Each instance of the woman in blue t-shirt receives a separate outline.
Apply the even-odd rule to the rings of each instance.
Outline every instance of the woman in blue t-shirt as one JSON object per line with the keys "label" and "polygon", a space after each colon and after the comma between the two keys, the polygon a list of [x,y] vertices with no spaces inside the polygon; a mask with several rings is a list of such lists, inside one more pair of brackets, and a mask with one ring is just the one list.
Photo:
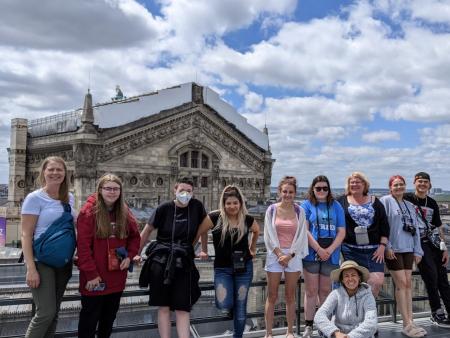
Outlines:
{"label": "woman in blue t-shirt", "polygon": [[309,254],[303,258],[304,278],[306,291],[304,299],[305,317],[306,325],[303,337],[306,338],[312,337],[314,315],[318,300],[320,305],[324,302],[331,290],[331,282],[330,275],[331,271],[339,267],[339,262],[340,246],[345,236],[345,218],[343,209],[339,203],[335,201],[331,192],[329,180],[326,176],[321,175],[314,178],[308,192],[308,199],[301,205],[304,210],[309,224],[308,229],[308,234]]}

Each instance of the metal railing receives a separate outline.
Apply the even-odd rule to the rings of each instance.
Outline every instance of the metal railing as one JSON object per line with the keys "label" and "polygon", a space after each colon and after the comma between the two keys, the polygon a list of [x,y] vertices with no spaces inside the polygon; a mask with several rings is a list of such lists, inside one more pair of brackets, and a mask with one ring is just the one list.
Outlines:
{"label": "metal railing", "polygon": [[[157,323],[138,323],[140,324],[123,325],[113,326],[113,333],[127,332],[157,329]],[[305,311],[300,301],[302,291],[303,277],[298,281],[296,309],[296,328],[297,334],[300,334],[301,320],[301,314]],[[377,306],[388,304],[392,306],[391,322],[397,322],[397,308],[394,294],[395,286],[393,281],[392,293],[392,297],[380,299],[377,299]],[[199,317],[195,317],[190,320],[191,325],[218,322],[229,320],[226,315],[216,315],[218,316]],[[31,297],[25,297],[27,298],[0,299],[0,306],[31,304],[33,305],[33,301]],[[142,289],[140,290],[124,291],[122,298],[148,295],[148,289]],[[55,337],[77,337],[77,330],[70,331],[61,331],[56,333]],[[200,282],[199,286],[202,291],[210,291],[214,290],[214,286],[213,282]],[[81,301],[81,295],[64,295],[61,302],[77,301]],[[260,318],[264,317],[264,311],[246,313],[248,318]],[[267,281],[252,282],[250,287],[266,287]],[[428,296],[416,296],[411,299],[415,302],[428,300]],[[275,310],[275,316],[285,315],[285,310]],[[0,336],[0,338],[13,337],[21,337],[24,335],[16,335],[12,336]],[[419,275],[419,271],[414,271],[412,275]],[[385,277],[391,277],[389,273],[385,273]],[[20,264],[8,264],[8,266],[15,265],[22,265]],[[285,281],[281,281],[280,284],[283,285]],[[4,265],[0,265],[0,271]],[[172,321],[172,327],[176,323]],[[34,305],[31,310],[34,311]],[[449,274],[450,270],[446,270]]]}

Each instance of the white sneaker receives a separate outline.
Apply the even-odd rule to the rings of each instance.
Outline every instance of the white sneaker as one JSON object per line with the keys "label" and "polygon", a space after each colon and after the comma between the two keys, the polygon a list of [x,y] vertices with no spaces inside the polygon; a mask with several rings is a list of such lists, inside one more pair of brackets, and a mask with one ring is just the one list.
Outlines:
{"label": "white sneaker", "polygon": [[313,327],[311,326],[305,326],[305,328],[302,338],[312,338],[313,334]]}

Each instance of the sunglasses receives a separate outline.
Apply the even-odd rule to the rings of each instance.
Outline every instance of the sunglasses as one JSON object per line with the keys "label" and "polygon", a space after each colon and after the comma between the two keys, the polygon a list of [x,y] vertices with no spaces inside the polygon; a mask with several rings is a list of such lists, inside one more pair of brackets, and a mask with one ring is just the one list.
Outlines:
{"label": "sunglasses", "polygon": [[329,188],[327,187],[323,187],[317,186],[319,187],[314,187],[314,189],[316,192],[325,191],[323,192],[328,192],[329,190]]}

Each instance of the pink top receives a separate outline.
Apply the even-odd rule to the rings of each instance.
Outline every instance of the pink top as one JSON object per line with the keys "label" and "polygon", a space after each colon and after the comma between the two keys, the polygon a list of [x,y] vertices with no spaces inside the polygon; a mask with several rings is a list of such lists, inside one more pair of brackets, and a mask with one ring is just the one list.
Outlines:
{"label": "pink top", "polygon": [[275,220],[275,225],[278,239],[280,244],[280,248],[287,249],[291,247],[297,228],[297,220],[295,219],[287,220],[281,219],[277,216]]}

